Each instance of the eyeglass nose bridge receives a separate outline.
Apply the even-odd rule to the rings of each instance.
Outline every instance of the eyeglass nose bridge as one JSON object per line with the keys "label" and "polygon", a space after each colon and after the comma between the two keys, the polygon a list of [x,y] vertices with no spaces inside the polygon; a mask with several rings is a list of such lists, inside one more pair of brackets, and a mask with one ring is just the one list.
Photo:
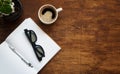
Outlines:
{"label": "eyeglass nose bridge", "polygon": [[35,48],[36,44],[37,43],[33,42],[31,43],[34,48]]}

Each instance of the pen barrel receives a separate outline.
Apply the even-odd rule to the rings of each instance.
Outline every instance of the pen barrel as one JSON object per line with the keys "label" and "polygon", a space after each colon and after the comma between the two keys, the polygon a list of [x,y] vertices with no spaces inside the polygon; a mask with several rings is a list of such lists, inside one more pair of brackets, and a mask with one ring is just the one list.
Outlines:
{"label": "pen barrel", "polygon": [[21,54],[14,50],[16,49],[13,47],[11,47],[9,46],[12,51],[25,63],[29,66],[32,67],[33,67],[31,63],[24,58]]}
{"label": "pen barrel", "polygon": [[13,50],[21,59],[22,61],[28,65],[28,66],[33,67],[30,62],[27,61],[22,55],[17,52],[18,51]]}

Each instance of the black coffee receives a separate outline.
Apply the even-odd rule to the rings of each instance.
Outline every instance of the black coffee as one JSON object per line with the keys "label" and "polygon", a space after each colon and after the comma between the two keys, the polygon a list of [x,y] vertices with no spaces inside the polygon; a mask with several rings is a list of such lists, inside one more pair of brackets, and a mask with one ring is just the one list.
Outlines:
{"label": "black coffee", "polygon": [[48,11],[52,13],[52,19],[54,19],[56,15],[55,11],[51,8],[46,8],[42,11],[42,15],[44,15],[47,11],[48,13]]}

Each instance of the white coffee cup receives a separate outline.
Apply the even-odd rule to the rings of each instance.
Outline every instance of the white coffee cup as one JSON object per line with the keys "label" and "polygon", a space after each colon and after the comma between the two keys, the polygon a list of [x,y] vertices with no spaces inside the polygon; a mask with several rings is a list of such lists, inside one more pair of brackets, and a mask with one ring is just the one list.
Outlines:
{"label": "white coffee cup", "polygon": [[58,14],[61,10],[62,12],[62,8],[60,8],[56,9],[55,6],[54,6],[50,4],[46,4],[42,6],[41,6],[38,11],[38,16],[40,20],[43,24],[48,24],[46,25],[54,23],[57,19],[58,18]]}

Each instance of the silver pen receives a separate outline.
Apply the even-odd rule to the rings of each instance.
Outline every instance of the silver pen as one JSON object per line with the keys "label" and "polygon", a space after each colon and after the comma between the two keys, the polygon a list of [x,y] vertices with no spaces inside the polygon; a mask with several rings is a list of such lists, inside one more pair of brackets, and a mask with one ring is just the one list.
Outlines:
{"label": "silver pen", "polygon": [[10,46],[9,47],[19,58],[20,56],[20,59],[30,67],[33,67],[31,63],[26,60],[21,54],[16,51],[14,47]]}

